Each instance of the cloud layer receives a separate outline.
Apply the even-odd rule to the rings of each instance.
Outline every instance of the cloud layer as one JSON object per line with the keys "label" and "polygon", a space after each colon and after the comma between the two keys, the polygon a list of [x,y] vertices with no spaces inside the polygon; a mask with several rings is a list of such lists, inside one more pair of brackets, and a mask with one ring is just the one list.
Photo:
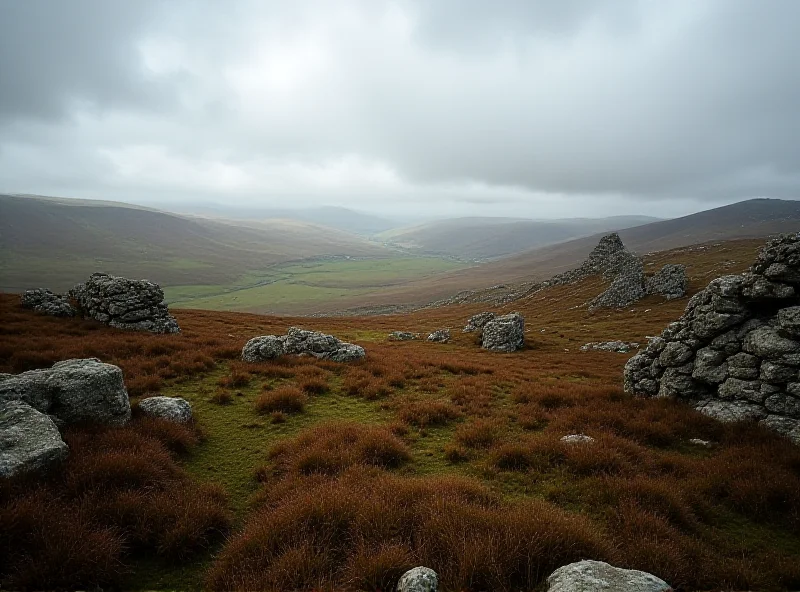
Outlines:
{"label": "cloud layer", "polygon": [[493,213],[531,216],[598,215],[637,212],[672,215],[756,196],[795,198],[800,195],[800,68],[799,3],[789,0],[630,1],[562,0],[558,2],[453,0],[260,2],[77,0],[0,2],[0,190],[143,201],[220,201],[270,205],[338,204],[382,211],[460,215]]}

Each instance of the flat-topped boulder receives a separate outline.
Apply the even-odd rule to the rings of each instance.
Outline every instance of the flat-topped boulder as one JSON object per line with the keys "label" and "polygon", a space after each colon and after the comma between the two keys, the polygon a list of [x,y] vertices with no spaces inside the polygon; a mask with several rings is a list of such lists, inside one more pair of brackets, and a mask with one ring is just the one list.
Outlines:
{"label": "flat-topped boulder", "polygon": [[41,288],[26,290],[21,296],[21,303],[23,308],[27,308],[46,315],[58,317],[74,317],[77,311],[70,302],[68,297],[64,295],[54,293],[47,289]]}
{"label": "flat-topped boulder", "polygon": [[651,397],[672,397],[686,400],[702,412],[721,421],[756,421],[800,443],[800,303],[800,234],[781,236],[768,242],[747,273],[716,278],[703,290],[690,299],[682,316],[670,324],[642,350],[626,363],[624,375],[625,390],[638,396]]}
{"label": "flat-topped boulder", "polygon": [[183,398],[179,397],[153,396],[140,401],[138,407],[146,415],[178,423],[187,423],[193,419],[191,404]]}
{"label": "flat-topped boulder", "polygon": [[62,439],[57,427],[49,416],[18,400],[0,401],[0,478],[10,477],[21,473],[43,471],[64,460],[68,454],[68,446]]}
{"label": "flat-topped boulder", "polygon": [[82,314],[113,327],[124,330],[147,331],[155,333],[178,333],[180,329],[176,321],[170,314],[164,298],[164,292],[158,284],[145,280],[135,280],[94,272],[86,282],[75,286],[70,293],[77,302]]}
{"label": "flat-topped boulder", "polygon": [[364,358],[366,354],[363,347],[342,341],[332,335],[291,327],[286,335],[280,336],[269,335],[256,337],[248,341],[242,349],[242,360],[248,362],[260,362],[277,358],[282,355],[310,355],[322,359],[326,359],[338,362],[346,362],[358,360]]}
{"label": "flat-topped boulder", "polygon": [[583,560],[562,567],[553,572],[547,579],[548,592],[672,592],[672,588],[666,582],[651,574],[642,571],[618,568],[601,561]]}
{"label": "flat-topped boulder", "polygon": [[524,346],[524,317],[518,313],[511,313],[493,319],[487,322],[483,327],[481,344],[484,349],[501,352],[512,352]]}
{"label": "flat-topped boulder", "polygon": [[110,424],[124,424],[130,419],[131,413],[128,395],[124,385],[121,369],[113,365],[103,363],[94,358],[84,359],[74,359],[58,362],[48,369],[34,370],[15,375],[9,374],[0,375],[0,403],[20,400],[40,412],[51,415],[65,423],[88,421]]}

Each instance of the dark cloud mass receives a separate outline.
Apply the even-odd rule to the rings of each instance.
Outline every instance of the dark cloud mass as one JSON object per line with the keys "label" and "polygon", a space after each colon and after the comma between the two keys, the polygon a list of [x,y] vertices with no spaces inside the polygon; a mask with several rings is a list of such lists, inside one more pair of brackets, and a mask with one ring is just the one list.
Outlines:
{"label": "dark cloud mass", "polygon": [[142,201],[203,200],[281,205],[334,204],[380,211],[547,216],[641,213],[674,215],[751,197],[800,197],[800,35],[800,3],[790,0],[626,1],[436,0],[299,2],[216,1],[28,0],[0,5],[0,190]]}

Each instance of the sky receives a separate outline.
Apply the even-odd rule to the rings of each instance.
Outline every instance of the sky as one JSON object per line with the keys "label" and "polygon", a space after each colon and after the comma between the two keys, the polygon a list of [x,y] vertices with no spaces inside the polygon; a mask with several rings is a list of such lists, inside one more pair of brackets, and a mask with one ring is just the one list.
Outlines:
{"label": "sky", "polygon": [[161,206],[196,203],[278,208],[335,205],[394,215],[562,217],[637,214],[671,217],[756,197],[800,199],[800,2],[793,0],[397,0],[291,0],[170,0],[0,0],[0,191],[124,201]]}

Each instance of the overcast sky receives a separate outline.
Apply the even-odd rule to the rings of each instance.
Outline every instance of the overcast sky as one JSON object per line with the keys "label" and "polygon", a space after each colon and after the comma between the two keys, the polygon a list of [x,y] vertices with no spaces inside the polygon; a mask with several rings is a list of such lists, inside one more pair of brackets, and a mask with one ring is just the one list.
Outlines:
{"label": "overcast sky", "polygon": [[379,212],[424,215],[598,216],[632,213],[673,216],[757,196],[800,199],[800,0],[524,0],[290,1],[0,0],[0,191],[168,204],[177,201],[277,206],[340,205]]}

